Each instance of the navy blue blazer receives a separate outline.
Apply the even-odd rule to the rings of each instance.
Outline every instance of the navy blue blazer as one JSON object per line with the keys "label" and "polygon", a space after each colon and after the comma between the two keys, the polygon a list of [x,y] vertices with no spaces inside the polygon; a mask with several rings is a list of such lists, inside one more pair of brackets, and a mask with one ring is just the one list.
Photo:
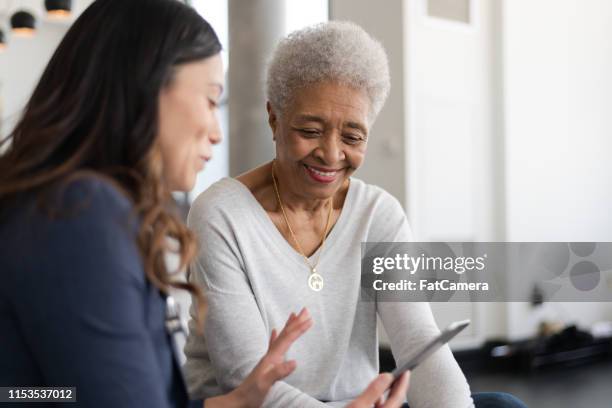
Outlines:
{"label": "navy blue blazer", "polygon": [[[147,281],[135,240],[137,222],[134,218],[130,201],[108,183],[97,180],[72,182],[63,197],[62,208],[67,212],[52,220],[38,209],[33,200],[27,200],[16,209],[0,215],[0,386],[76,386],[77,403],[66,403],[67,407],[169,407],[202,406],[202,401],[189,401],[170,338],[165,329],[165,300],[163,295]],[[40,402],[37,407],[50,406]]]}

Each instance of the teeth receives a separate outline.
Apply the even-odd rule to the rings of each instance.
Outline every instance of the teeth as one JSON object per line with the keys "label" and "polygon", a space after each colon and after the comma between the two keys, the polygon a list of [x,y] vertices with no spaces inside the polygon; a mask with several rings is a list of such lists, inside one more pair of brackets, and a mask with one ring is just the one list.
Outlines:
{"label": "teeth", "polygon": [[335,171],[331,172],[322,172],[315,169],[309,166],[307,166],[309,170],[318,175],[325,177],[333,177],[336,173]]}

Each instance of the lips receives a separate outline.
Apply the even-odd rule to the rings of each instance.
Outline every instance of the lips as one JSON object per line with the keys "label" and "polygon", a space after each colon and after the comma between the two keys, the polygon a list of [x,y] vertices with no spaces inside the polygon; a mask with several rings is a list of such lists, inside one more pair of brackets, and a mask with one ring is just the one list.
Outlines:
{"label": "lips", "polygon": [[203,156],[199,156],[198,167],[198,171],[201,171],[205,166],[207,161],[210,160],[210,157]]}
{"label": "lips", "polygon": [[336,180],[337,176],[342,170],[325,169],[317,167],[310,166],[304,163],[304,167],[309,176],[314,180],[321,183],[330,183]]}

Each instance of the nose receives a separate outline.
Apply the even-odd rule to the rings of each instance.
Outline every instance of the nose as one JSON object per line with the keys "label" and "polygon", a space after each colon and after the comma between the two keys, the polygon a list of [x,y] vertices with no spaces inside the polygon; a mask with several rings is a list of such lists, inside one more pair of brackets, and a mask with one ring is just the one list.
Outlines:
{"label": "nose", "polygon": [[314,153],[316,158],[325,164],[329,165],[333,165],[342,161],[345,160],[346,157],[340,135],[337,135],[335,131],[328,133],[319,139],[319,145]]}
{"label": "nose", "polygon": [[209,135],[209,139],[210,143],[214,145],[220,143],[222,140],[222,133],[219,120],[217,116],[213,111],[212,116],[212,121],[210,130]]}

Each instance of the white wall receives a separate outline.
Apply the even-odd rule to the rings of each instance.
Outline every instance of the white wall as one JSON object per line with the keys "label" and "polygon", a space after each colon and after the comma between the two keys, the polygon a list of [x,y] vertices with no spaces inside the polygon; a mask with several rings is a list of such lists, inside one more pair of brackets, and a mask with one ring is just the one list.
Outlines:
{"label": "white wall", "polygon": [[2,113],[3,123],[2,135],[6,135],[10,130],[19,116],[23,107],[29,98],[46,64],[66,31],[66,27],[60,24],[44,23],[39,26],[39,30],[34,38],[21,38],[11,37],[7,47],[0,55],[0,72],[1,96],[4,108]]}
{"label": "white wall", "polygon": [[472,1],[472,22],[468,25],[428,17],[424,0],[409,1],[408,32],[409,83],[406,88],[410,107],[410,124],[408,137],[411,141],[408,166],[411,177],[410,193],[412,197],[414,221],[413,226],[419,239],[427,241],[454,241],[491,240],[495,238],[497,220],[493,219],[493,186],[495,181],[491,176],[493,150],[492,142],[503,136],[495,133],[494,97],[491,90],[494,76],[490,50],[494,31],[497,27],[492,23],[492,6],[497,0]]}
{"label": "white wall", "polygon": [[[78,0],[74,1],[72,18],[58,21],[47,18],[44,12],[44,1],[30,0],[6,1],[0,1],[0,27],[3,28],[8,41],[7,46],[4,51],[0,53],[0,96],[3,108],[0,112],[1,123],[0,136],[6,136],[18,119],[24,106],[31,94],[53,52],[67,31],[71,22],[94,0]],[[9,32],[10,22],[10,15],[21,8],[33,13],[37,19],[37,30],[34,38],[21,38],[13,35]]]}
{"label": "white wall", "polygon": [[506,97],[508,132],[507,147],[508,189],[508,238],[512,240],[599,241],[612,241],[612,164],[609,159],[612,148],[612,32],[612,2],[605,0],[514,0],[506,2]]}
{"label": "white wall", "polygon": [[[507,239],[511,241],[612,241],[612,162],[608,159],[612,148],[612,73],[612,2],[604,0],[512,0],[505,2],[504,14],[505,38],[504,47],[506,124],[507,222]],[[577,322],[585,327],[598,320],[612,320],[612,305],[607,303],[560,303],[534,309],[525,304],[508,304],[509,333],[513,338],[533,333],[540,318],[549,318],[566,322]]]}

